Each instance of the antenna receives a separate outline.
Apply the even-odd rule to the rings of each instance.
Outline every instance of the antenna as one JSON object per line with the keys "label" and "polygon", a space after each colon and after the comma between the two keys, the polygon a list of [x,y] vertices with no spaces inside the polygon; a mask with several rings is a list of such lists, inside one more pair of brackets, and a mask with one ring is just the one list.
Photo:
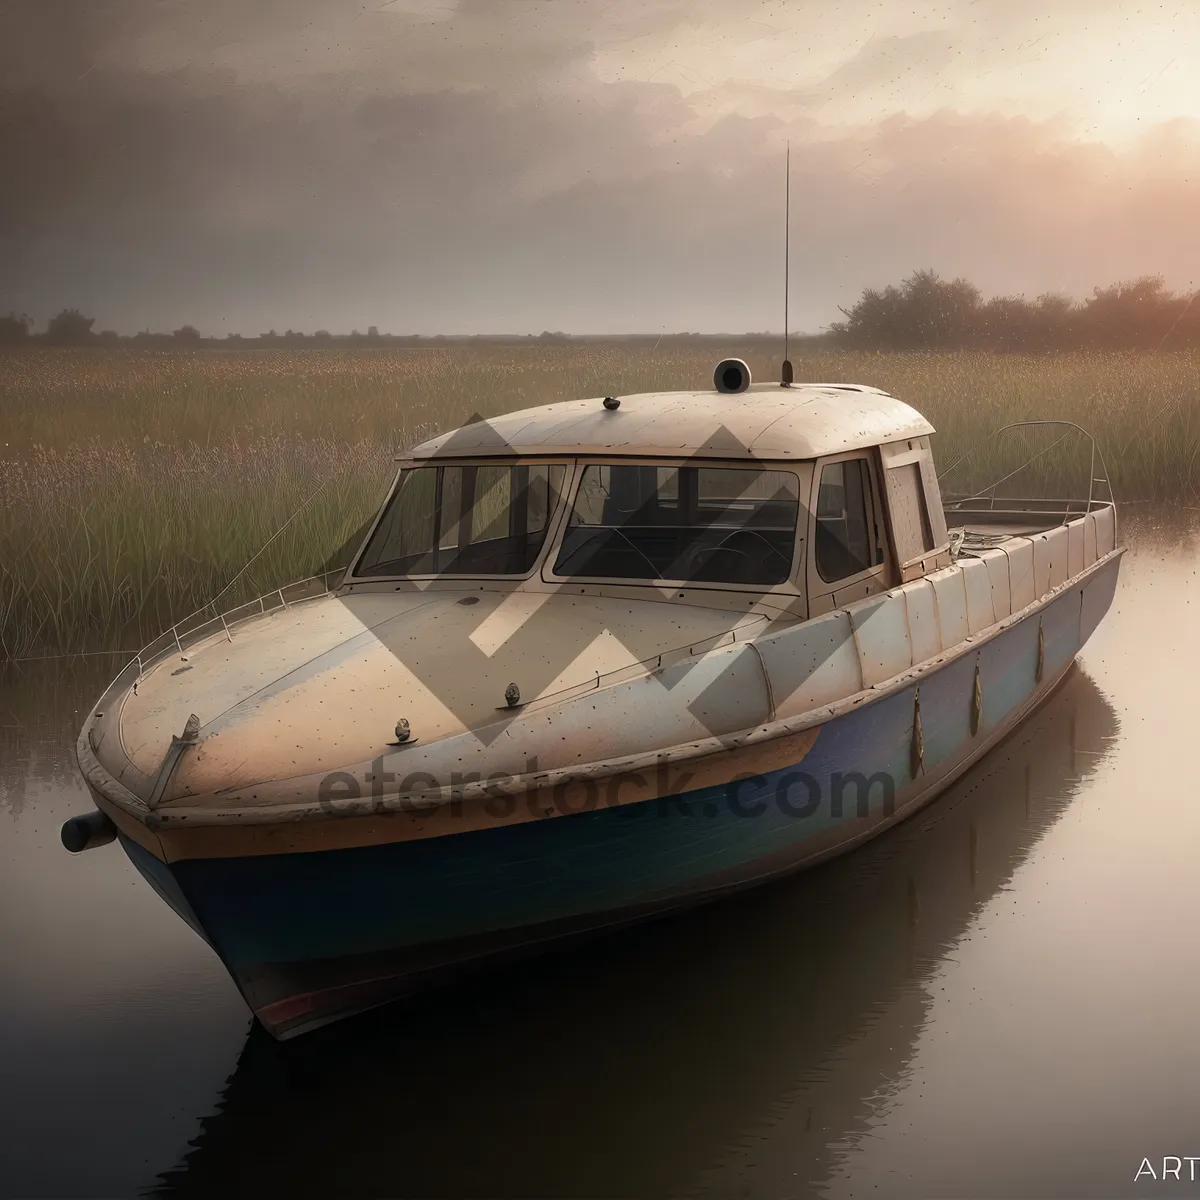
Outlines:
{"label": "antenna", "polygon": [[790,387],[793,380],[793,367],[788,355],[789,300],[790,264],[790,139],[787,144],[785,162],[785,285],[784,308],[784,357],[781,370],[781,386]]}

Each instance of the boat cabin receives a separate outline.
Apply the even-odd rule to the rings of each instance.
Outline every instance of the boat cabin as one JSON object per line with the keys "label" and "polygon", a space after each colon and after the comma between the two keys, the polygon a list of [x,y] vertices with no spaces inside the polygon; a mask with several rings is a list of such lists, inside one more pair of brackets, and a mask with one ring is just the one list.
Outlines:
{"label": "boat cabin", "polygon": [[816,616],[950,564],[950,542],[930,447],[931,425],[910,406],[877,389],[859,386],[762,384],[734,392],[668,392],[560,403],[471,424],[417,447],[403,458],[395,485],[344,583],[351,591],[439,586],[579,592],[670,599],[728,608],[777,608],[794,617]]}

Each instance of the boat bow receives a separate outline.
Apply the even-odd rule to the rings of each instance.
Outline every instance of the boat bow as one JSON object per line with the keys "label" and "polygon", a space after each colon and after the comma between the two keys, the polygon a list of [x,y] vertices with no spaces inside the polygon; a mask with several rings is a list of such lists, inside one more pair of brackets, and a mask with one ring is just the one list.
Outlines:
{"label": "boat bow", "polygon": [[[265,784],[262,796],[240,795],[243,802],[263,802],[285,781],[309,780],[404,749],[410,763],[448,765],[433,747],[449,742],[491,743],[518,714],[525,718],[613,681],[646,674],[675,659],[693,657],[765,625],[765,617],[678,603],[548,594],[431,591],[326,597],[254,619],[228,635],[222,633],[154,663],[116,702],[116,726],[90,742],[99,764],[153,809],[209,796],[217,800]],[[514,747],[500,747],[489,757],[507,770],[518,765]],[[407,720],[409,735],[397,742],[396,725]],[[521,698],[510,705],[514,683]]]}

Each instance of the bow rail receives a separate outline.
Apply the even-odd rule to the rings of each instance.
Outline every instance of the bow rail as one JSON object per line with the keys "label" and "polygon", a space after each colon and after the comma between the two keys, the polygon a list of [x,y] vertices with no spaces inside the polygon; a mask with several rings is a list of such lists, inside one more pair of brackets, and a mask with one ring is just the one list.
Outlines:
{"label": "bow rail", "polygon": [[135,684],[149,668],[171,654],[176,653],[186,660],[186,650],[220,632],[232,643],[237,627],[256,618],[330,595],[336,590],[336,583],[345,573],[344,567],[289,583],[227,610],[217,610],[215,598],[159,634],[134,654],[108,686],[107,692],[129,677]]}

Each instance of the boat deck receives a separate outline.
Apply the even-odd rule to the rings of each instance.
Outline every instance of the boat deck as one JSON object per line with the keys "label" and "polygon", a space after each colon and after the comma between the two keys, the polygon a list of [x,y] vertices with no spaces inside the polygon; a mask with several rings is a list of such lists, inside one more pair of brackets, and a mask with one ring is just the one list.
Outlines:
{"label": "boat deck", "polygon": [[1111,507],[1111,502],[1102,500],[1016,499],[1005,498],[985,503],[973,498],[965,503],[946,505],[944,512],[948,531],[963,530],[967,543],[977,540],[993,542],[1009,537],[1029,536],[1050,530],[1092,512]]}
{"label": "boat deck", "polygon": [[948,529],[963,529],[968,537],[1003,538],[1018,536],[1027,536],[1045,531],[1063,522],[1042,520],[1017,523],[999,522],[973,521],[958,523],[950,523],[948,513]]}

